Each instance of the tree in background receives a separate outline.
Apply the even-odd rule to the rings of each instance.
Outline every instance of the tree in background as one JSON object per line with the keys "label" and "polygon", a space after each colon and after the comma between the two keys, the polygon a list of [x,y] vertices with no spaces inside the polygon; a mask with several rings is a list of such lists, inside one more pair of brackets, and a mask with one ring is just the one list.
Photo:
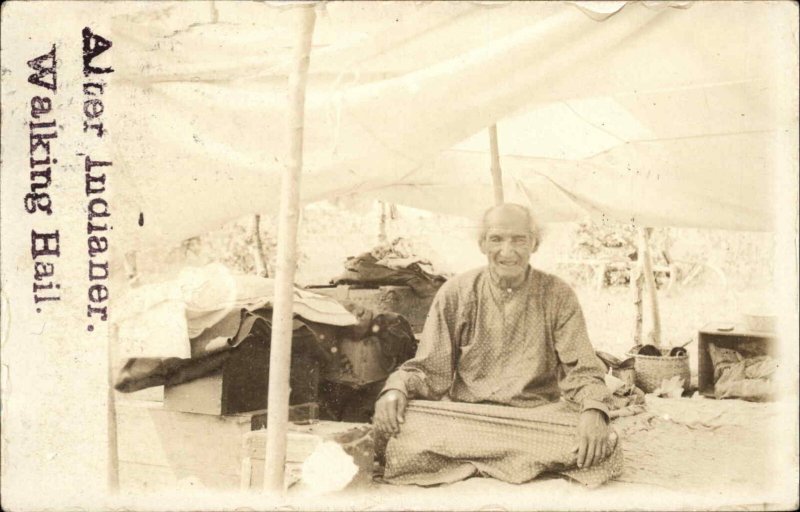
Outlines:
{"label": "tree in background", "polygon": [[[597,222],[590,220],[577,223],[572,244],[572,260],[592,262],[607,262],[603,279],[604,286],[627,286],[630,282],[630,269],[638,260],[637,237],[637,227],[631,224],[608,221]],[[669,267],[672,262],[670,251],[672,240],[669,228],[657,228],[652,230],[650,241],[651,252],[654,266],[661,268]],[[591,277],[591,271],[586,267],[581,268],[572,268],[570,272],[574,279],[588,281]],[[668,275],[663,272],[657,273],[657,281],[659,286],[668,280]]]}

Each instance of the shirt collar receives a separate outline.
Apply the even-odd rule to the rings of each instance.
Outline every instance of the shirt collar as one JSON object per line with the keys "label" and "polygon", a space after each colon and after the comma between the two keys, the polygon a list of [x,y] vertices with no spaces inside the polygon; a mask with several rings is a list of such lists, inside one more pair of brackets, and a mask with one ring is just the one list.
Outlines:
{"label": "shirt collar", "polygon": [[529,281],[531,279],[532,273],[530,264],[526,265],[525,278],[518,284],[512,287],[502,285],[499,278],[493,273],[491,269],[487,267],[488,280],[492,287],[507,294],[510,294],[519,289],[524,287]]}

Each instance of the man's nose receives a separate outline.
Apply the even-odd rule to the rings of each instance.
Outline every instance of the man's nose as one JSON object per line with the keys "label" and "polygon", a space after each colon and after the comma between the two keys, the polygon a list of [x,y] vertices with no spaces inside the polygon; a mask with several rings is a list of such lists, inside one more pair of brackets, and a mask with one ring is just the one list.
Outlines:
{"label": "man's nose", "polygon": [[512,249],[513,249],[512,244],[510,240],[506,240],[502,242],[501,248],[501,252],[505,255],[509,255],[513,252]]}

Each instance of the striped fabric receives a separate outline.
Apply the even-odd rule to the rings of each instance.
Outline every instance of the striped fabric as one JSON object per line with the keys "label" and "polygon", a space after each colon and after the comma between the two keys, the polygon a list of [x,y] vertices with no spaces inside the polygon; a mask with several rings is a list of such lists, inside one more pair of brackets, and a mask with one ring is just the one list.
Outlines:
{"label": "striped fabric", "polygon": [[621,446],[615,432],[610,435],[613,450],[610,456],[589,468],[579,469],[576,464],[577,455],[573,450],[576,445],[576,432],[579,412],[565,401],[534,408],[523,408],[458,402],[413,400],[409,404],[399,434],[388,441],[384,481],[399,484],[414,484],[426,486],[453,482],[477,475],[488,476],[512,483],[521,483],[531,480],[544,473],[560,474],[590,487],[598,486],[621,474],[623,463]]}

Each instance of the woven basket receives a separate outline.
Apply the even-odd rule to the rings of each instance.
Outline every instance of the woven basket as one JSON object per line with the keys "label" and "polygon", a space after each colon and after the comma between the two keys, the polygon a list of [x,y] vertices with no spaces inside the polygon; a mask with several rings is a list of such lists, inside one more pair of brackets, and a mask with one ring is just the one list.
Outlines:
{"label": "woven basket", "polygon": [[632,354],[627,355],[635,358],[636,386],[641,389],[646,393],[651,393],[660,386],[663,380],[667,380],[675,376],[680,376],[683,380],[683,386],[685,391],[690,384],[690,373],[689,358],[688,354],[680,356],[668,356],[669,349],[661,349],[663,357]]}

